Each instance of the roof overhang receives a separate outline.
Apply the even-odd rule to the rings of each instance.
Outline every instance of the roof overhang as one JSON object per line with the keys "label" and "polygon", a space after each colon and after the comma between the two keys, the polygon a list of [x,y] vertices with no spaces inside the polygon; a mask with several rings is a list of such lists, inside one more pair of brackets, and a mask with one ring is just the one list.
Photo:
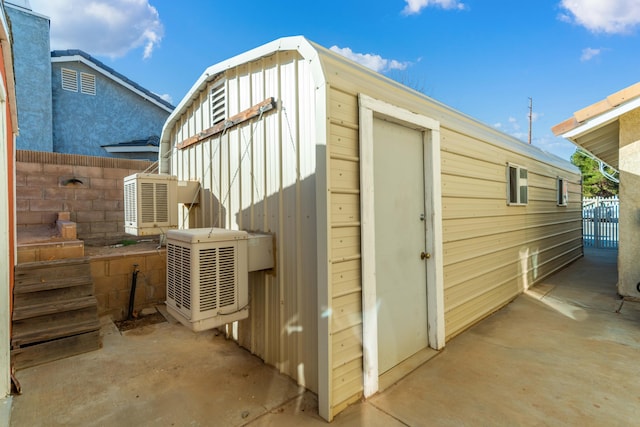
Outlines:
{"label": "roof overhang", "polygon": [[579,147],[595,156],[611,167],[618,169],[619,163],[619,117],[640,107],[640,83],[637,83],[609,96],[605,99],[578,111],[570,118],[552,128],[555,135],[564,137]]}

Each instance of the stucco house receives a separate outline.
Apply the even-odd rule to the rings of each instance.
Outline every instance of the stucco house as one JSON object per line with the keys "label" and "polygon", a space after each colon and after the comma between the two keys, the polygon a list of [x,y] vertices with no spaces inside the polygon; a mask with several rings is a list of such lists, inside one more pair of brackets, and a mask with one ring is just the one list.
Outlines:
{"label": "stucco house", "polygon": [[564,137],[618,171],[620,183],[619,192],[620,205],[619,222],[618,271],[618,293],[623,296],[640,297],[640,226],[638,211],[640,204],[640,83],[636,83],[608,96],[604,99],[575,112],[570,118],[552,128],[555,135]]}
{"label": "stucco house", "polygon": [[122,157],[134,159],[157,159],[159,137],[163,123],[174,108],[171,104],[85,52],[78,50],[50,51],[49,18],[32,10],[28,0],[9,0],[5,2],[15,39],[14,47],[17,101],[22,130],[17,141],[17,149],[108,157]]}
{"label": "stucco house", "polygon": [[159,135],[162,125],[173,109],[171,104],[81,50],[51,51],[53,139],[54,152],[96,156],[125,157],[137,159],[157,159]]}

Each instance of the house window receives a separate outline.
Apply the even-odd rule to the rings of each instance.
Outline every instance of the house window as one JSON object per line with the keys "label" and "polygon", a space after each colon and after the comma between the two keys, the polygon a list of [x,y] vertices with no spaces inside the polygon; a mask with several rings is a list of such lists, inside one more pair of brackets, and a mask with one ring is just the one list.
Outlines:
{"label": "house window", "polygon": [[62,89],[69,91],[78,92],[78,79],[77,72],[73,70],[62,68],[61,71]]}
{"label": "house window", "polygon": [[568,189],[567,182],[564,178],[558,177],[557,180],[557,206],[567,206],[568,202]]}
{"label": "house window", "polygon": [[81,89],[81,93],[91,95],[96,95],[96,79],[95,75],[87,73],[82,72],[80,73]]}
{"label": "house window", "polygon": [[216,82],[212,88],[210,93],[211,113],[211,126],[212,126],[225,120],[226,114],[226,87],[224,78]]}
{"label": "house window", "polygon": [[528,202],[528,172],[526,168],[508,163],[507,168],[507,199],[508,205],[526,205]]}

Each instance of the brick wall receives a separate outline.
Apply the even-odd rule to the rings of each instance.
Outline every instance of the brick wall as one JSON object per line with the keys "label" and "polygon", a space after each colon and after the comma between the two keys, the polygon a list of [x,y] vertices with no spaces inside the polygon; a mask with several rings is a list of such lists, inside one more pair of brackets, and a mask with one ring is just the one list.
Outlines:
{"label": "brick wall", "polygon": [[138,270],[136,292],[134,303],[134,308],[138,311],[146,307],[151,307],[166,300],[166,249],[160,249],[154,251],[114,255],[94,256],[90,259],[91,269],[98,306],[99,315],[110,315],[113,320],[123,320],[127,317],[132,277],[134,269],[134,264],[138,264]]}
{"label": "brick wall", "polygon": [[90,244],[94,242],[101,244],[114,242],[127,236],[124,231],[123,178],[131,174],[144,171],[151,166],[153,162],[134,160],[96,157],[45,152],[18,150],[16,158],[16,182],[17,224],[18,228],[55,223],[58,212],[70,212],[72,221],[77,223],[77,232],[78,238]]}

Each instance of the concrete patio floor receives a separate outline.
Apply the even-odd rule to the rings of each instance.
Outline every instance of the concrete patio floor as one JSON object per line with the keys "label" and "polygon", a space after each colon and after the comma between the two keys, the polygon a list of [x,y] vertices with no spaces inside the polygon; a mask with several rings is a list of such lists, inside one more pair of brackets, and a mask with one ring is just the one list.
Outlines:
{"label": "concrete patio floor", "polygon": [[[357,426],[566,425],[633,425],[640,419],[640,302],[623,301],[616,295],[616,252],[586,250],[586,256],[539,284],[498,312],[447,343],[445,350],[385,391],[352,406],[336,417],[333,426]],[[103,325],[104,347],[100,350],[17,372],[24,393],[13,398],[11,426],[233,426],[280,426],[327,425],[317,414],[317,398],[230,341],[212,331],[195,334],[180,325],[164,323],[144,327],[121,334],[107,318]]]}

